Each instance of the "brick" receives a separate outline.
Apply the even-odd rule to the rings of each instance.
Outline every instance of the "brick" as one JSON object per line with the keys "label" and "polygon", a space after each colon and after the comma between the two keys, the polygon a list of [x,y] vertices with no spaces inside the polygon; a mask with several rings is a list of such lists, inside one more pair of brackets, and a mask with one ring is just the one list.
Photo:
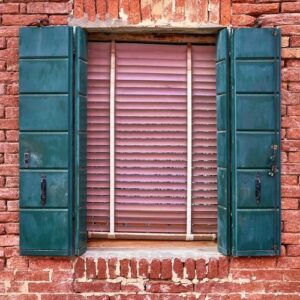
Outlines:
{"label": "brick", "polygon": [[281,12],[300,12],[300,3],[298,2],[293,2],[291,3],[287,2],[283,2],[281,5]]}
{"label": "brick", "polygon": [[6,94],[9,95],[17,95],[19,91],[19,85],[15,83],[11,84],[6,85]]}
{"label": "brick", "polygon": [[85,259],[84,259],[80,257],[78,257],[75,263],[74,270],[74,277],[77,278],[81,278],[85,276]]}
{"label": "brick", "polygon": [[282,104],[295,105],[299,104],[300,106],[300,93],[296,93],[288,91],[283,90],[281,93],[282,95],[282,100],[281,98]]}
{"label": "brick", "polygon": [[123,259],[121,260],[120,261],[120,276],[123,277],[127,278],[129,273],[129,266],[130,260],[128,259]]}
{"label": "brick", "polygon": [[289,282],[289,284],[287,284],[284,282],[277,282],[271,283],[269,282],[265,284],[265,289],[267,293],[294,293],[299,292],[299,282]]}
{"label": "brick", "polygon": [[220,24],[226,26],[230,25],[231,17],[231,1],[229,0],[223,0],[222,2],[221,0],[221,5],[220,20]]}
{"label": "brick", "polygon": [[109,278],[111,279],[115,279],[117,276],[118,271],[117,268],[117,262],[118,262],[116,258],[112,258],[108,259],[108,270]]}
{"label": "brick", "polygon": [[282,80],[285,81],[299,81],[300,75],[300,70],[296,68],[283,68],[282,71]]}
{"label": "brick", "polygon": [[[14,212],[0,212],[0,222],[4,223],[13,222],[18,222],[19,220],[19,214]],[[8,240],[7,242],[1,240],[1,237],[0,240],[0,246],[8,246],[15,245],[14,242],[11,241],[14,244],[10,244],[10,239],[11,240],[13,240],[18,237],[11,236],[7,236]]]}
{"label": "brick", "polygon": [[119,292],[121,288],[120,285],[120,283],[116,283],[104,281],[94,280],[96,281],[88,282],[75,282],[74,285],[74,291],[78,293],[82,293],[87,292],[91,293],[92,292],[100,292],[98,291],[105,292]]}
{"label": "brick", "polygon": [[281,13],[283,14],[273,14],[260,16],[258,20],[258,23],[263,26],[272,26],[277,25],[275,26],[286,25],[292,25],[299,24],[299,18],[300,14],[287,14]]}
{"label": "brick", "polygon": [[232,258],[230,266],[232,268],[248,268],[252,269],[252,268],[256,269],[260,269],[273,268],[276,266],[276,259],[272,257],[273,258],[266,258],[268,257],[261,258],[257,258],[253,257],[249,258],[245,258],[241,257],[242,258]]}
{"label": "brick", "polygon": [[4,163],[7,164],[18,164],[19,162],[19,155],[14,153],[12,154],[8,153],[6,154],[5,152],[4,157]]}
{"label": "brick", "polygon": [[300,245],[287,245],[287,256],[297,256],[295,257],[299,256],[300,258]]}
{"label": "brick", "polygon": [[233,15],[240,14],[245,14],[257,16],[257,15],[266,14],[276,13],[279,12],[279,5],[278,3],[264,4],[255,4],[241,3],[235,4],[236,3],[232,4],[232,13]]}
{"label": "brick", "polygon": [[54,282],[56,283],[50,282],[41,282],[37,283],[33,282],[29,282],[28,285],[28,291],[32,293],[61,293],[61,292],[65,293],[72,292],[72,283],[70,282]]}
{"label": "brick", "polygon": [[17,223],[8,223],[10,224],[5,224],[5,230],[7,234],[19,234],[19,224]]}
{"label": "brick", "polygon": [[161,270],[161,264],[160,260],[156,259],[153,259],[150,264],[150,278],[153,279],[158,279],[160,278]]}
{"label": "brick", "polygon": [[146,292],[155,293],[183,293],[192,292],[193,290],[193,285],[191,284],[183,284],[170,282],[160,281],[148,281],[150,282],[146,282]]}
{"label": "brick", "polygon": [[50,277],[49,275],[49,271],[35,271],[31,270],[29,271],[16,271],[14,280],[19,281],[49,281]]}
{"label": "brick", "polygon": [[283,232],[281,235],[281,239],[283,244],[300,244],[300,233],[298,233],[292,232],[294,233]]}
{"label": "brick", "polygon": [[132,0],[130,1],[129,2],[129,10],[130,12],[129,17],[128,19],[129,23],[133,24],[137,24],[137,23],[141,22],[141,13],[140,0]]}
{"label": "brick", "polygon": [[218,264],[218,260],[213,258],[209,260],[208,264],[208,268],[207,277],[211,279],[213,278],[217,278],[218,276],[218,268],[219,268]]}
{"label": "brick", "polygon": [[143,0],[145,1],[141,1],[141,16],[142,20],[151,20],[151,0]]}
{"label": "brick", "polygon": [[233,15],[231,18],[231,22],[232,26],[251,26],[255,24],[256,20],[256,18],[252,16],[241,14],[243,15]]}
{"label": "brick", "polygon": [[19,255],[19,250],[18,245],[10,247],[9,246],[4,248],[4,255],[6,258],[15,256],[19,256],[20,254]]}
{"label": "brick", "polygon": [[136,259],[131,259],[130,262],[130,268],[131,274],[131,278],[137,278],[137,263]]}
{"label": "brick", "polygon": [[289,82],[288,85],[288,89],[293,92],[300,92],[300,83],[296,82]]}
{"label": "brick", "polygon": [[282,48],[289,47],[289,43],[290,39],[289,37],[281,37],[281,46]]}
{"label": "brick", "polygon": [[0,188],[0,198],[3,199],[10,200],[10,199],[14,200],[12,199],[17,199],[19,196],[19,190],[15,188]]}
{"label": "brick", "polygon": [[71,269],[72,267],[72,260],[71,260],[68,258],[46,258],[34,257],[30,259],[29,266],[32,269],[48,269],[50,265],[52,269],[61,270],[67,269]]}
{"label": "brick", "polygon": [[300,58],[300,48],[284,48],[286,49],[282,49],[282,56],[283,60],[285,58]]}
{"label": "brick", "polygon": [[283,280],[286,281],[300,281],[300,270],[295,269],[291,270],[293,269],[289,270],[284,270],[283,275]]}
{"label": "brick", "polygon": [[6,135],[5,133],[6,139],[9,142],[18,142],[19,140],[19,132],[16,130],[6,130]]}
{"label": "brick", "polygon": [[171,279],[172,277],[172,260],[170,259],[163,259],[161,263],[161,279],[168,280],[166,279]]}
{"label": "brick", "polygon": [[95,1],[93,0],[85,0],[84,3],[84,7],[86,14],[87,12],[88,19],[89,21],[94,22],[96,19],[96,10]]}
{"label": "brick", "polygon": [[297,185],[298,183],[298,177],[295,175],[282,175],[281,178],[281,184],[286,185]]}
{"label": "brick", "polygon": [[[300,157],[299,152],[290,152],[289,155],[289,161],[293,163],[300,162]],[[295,137],[295,130],[293,134]]]}
{"label": "brick", "polygon": [[143,291],[144,291],[143,284],[142,286],[138,284],[122,284],[121,286],[121,290],[122,292],[131,293],[137,293]]}
{"label": "brick", "polygon": [[296,198],[285,198],[281,199],[281,205],[282,209],[298,209],[299,207],[299,200]]}
{"label": "brick", "polygon": [[195,275],[195,269],[196,267],[195,260],[191,259],[187,259],[185,262],[185,267],[187,279],[191,280],[194,279]]}
{"label": "brick", "polygon": [[84,15],[84,0],[74,0],[74,17],[77,18],[82,18]]}
{"label": "brick", "polygon": [[161,19],[163,14],[163,1],[157,0],[152,0],[151,3],[151,16],[153,21],[156,21]]}
{"label": "brick", "polygon": [[282,196],[285,197],[300,197],[300,186],[289,186],[287,187],[283,186],[282,189]]}
{"label": "brick", "polygon": [[229,261],[228,257],[220,257],[218,263],[218,270],[219,278],[223,278],[228,276],[229,272]]}
{"label": "brick", "polygon": [[[5,182],[5,186],[8,187],[18,187],[19,185],[19,181],[18,177],[12,177],[6,176],[5,179],[6,179]],[[0,180],[1,182],[1,178],[0,176]]]}
{"label": "brick", "polygon": [[2,24],[5,25],[22,25],[27,26],[31,24],[31,23],[35,23],[42,19],[46,19],[48,15],[44,14],[38,14],[36,15],[2,15]]}
{"label": "brick", "polygon": [[19,211],[19,202],[17,199],[16,201],[10,200],[11,201],[7,201],[7,211],[12,212],[14,212]]}
{"label": "brick", "polygon": [[218,24],[220,20],[220,1],[218,0],[209,0],[209,9],[210,7],[209,14],[209,22],[213,23]]}
{"label": "brick", "polygon": [[67,25],[68,23],[68,16],[66,15],[51,15],[49,18],[49,23],[52,25]]}
{"label": "brick", "polygon": [[74,273],[73,270],[53,270],[50,281],[55,282],[71,282],[73,281],[73,277]]}
{"label": "brick", "polygon": [[25,257],[19,257],[15,256],[17,257],[12,257],[7,259],[7,267],[8,269],[21,270],[27,270],[29,266],[29,259]]}
{"label": "brick", "polygon": [[18,120],[16,119],[0,119],[0,128],[3,129],[18,129],[19,125],[18,124]]}
{"label": "brick", "polygon": [[27,13],[30,14],[68,14],[71,10],[71,8],[70,3],[64,2],[66,3],[52,2],[54,3],[44,2],[36,2],[32,3],[28,3],[27,6]]}
{"label": "brick", "polygon": [[96,278],[96,264],[94,260],[94,259],[89,257],[89,258],[86,259],[86,276],[88,279],[92,279]]}
{"label": "brick", "polygon": [[300,35],[300,25],[282,25],[281,27],[281,31],[282,35]]}
{"label": "brick", "polygon": [[147,260],[145,259],[141,259],[141,261],[140,259],[138,263],[139,265],[139,276],[144,278],[148,278],[149,272],[149,264]]}
{"label": "brick", "polygon": [[96,0],[96,9],[98,16],[100,20],[104,21],[106,17],[107,6],[106,1],[100,0]]}
{"label": "brick", "polygon": [[300,210],[283,210],[281,213],[281,217],[282,221],[296,220],[300,220]]}
{"label": "brick", "polygon": [[178,278],[183,278],[183,263],[179,258],[175,258],[173,263],[173,267],[174,271]]}
{"label": "brick", "polygon": [[292,36],[291,38],[290,36],[290,43],[291,47],[300,47],[300,37],[296,36]]}
{"label": "brick", "polygon": [[183,21],[185,17],[185,1],[183,0],[175,0],[175,21]]}
{"label": "brick", "polygon": [[277,263],[277,267],[281,268],[296,269],[300,269],[300,257],[279,257]]}
{"label": "brick", "polygon": [[15,14],[19,13],[19,4],[17,3],[6,3],[4,4],[0,4],[0,14]]}
{"label": "brick", "polygon": [[105,279],[107,278],[106,267],[106,263],[105,259],[101,258],[98,258],[97,263],[98,275],[98,279]]}
{"label": "brick", "polygon": [[111,19],[118,19],[119,15],[119,6],[118,1],[107,1],[107,10],[108,14]]}

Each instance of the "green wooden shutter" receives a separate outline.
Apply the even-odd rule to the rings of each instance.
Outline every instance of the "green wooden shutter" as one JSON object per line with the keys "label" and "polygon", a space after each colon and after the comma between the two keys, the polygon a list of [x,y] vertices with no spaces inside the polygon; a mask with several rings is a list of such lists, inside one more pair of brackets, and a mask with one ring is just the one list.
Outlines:
{"label": "green wooden shutter", "polygon": [[217,172],[218,190],[218,248],[220,252],[226,255],[230,254],[230,176],[230,132],[229,127],[230,115],[229,78],[229,38],[227,29],[224,29],[219,32],[217,40],[216,67],[217,87],[216,86],[217,94],[217,146],[218,168]]}
{"label": "green wooden shutter", "polygon": [[76,47],[75,58],[75,145],[76,143],[75,152],[75,228],[75,254],[80,255],[86,250],[87,240],[86,215],[86,161],[87,121],[86,117],[87,113],[87,33],[82,29],[77,27],[75,33],[75,43]]}
{"label": "green wooden shutter", "polygon": [[[74,239],[74,232],[77,236],[78,228],[83,226],[76,222],[74,227],[74,219],[82,219],[85,212],[78,213],[79,207],[85,207],[79,203],[79,187],[74,188],[74,178],[79,172],[76,164],[76,175],[74,170],[75,150],[79,139],[77,129],[74,142],[74,57],[73,53],[74,47],[73,28],[62,26],[56,27],[32,28],[21,28],[20,33],[20,62],[19,67],[20,99],[20,251],[22,255],[74,255],[76,247],[84,249],[83,240],[79,243],[79,239]],[[75,100],[76,111],[78,111],[79,96]],[[81,80],[86,72],[82,71]],[[76,159],[79,157],[76,151]],[[44,193],[41,192],[45,186]]]}
{"label": "green wooden shutter", "polygon": [[[245,256],[280,255],[280,249],[280,114],[280,31],[276,29],[267,29],[250,28],[246,29],[233,29],[231,37],[231,56],[232,104],[231,108],[232,152],[232,255],[237,256]],[[278,168],[278,172],[272,175],[271,167]]]}

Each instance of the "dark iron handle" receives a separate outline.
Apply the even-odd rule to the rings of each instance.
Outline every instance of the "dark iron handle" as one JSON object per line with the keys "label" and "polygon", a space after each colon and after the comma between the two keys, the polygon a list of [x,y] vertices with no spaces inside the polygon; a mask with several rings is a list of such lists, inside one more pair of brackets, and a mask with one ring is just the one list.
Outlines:
{"label": "dark iron handle", "polygon": [[256,174],[255,181],[255,194],[256,204],[259,205],[261,201],[261,180],[259,174]]}
{"label": "dark iron handle", "polygon": [[46,195],[47,191],[46,184],[46,176],[41,176],[41,202],[42,206],[45,206],[46,202]]}

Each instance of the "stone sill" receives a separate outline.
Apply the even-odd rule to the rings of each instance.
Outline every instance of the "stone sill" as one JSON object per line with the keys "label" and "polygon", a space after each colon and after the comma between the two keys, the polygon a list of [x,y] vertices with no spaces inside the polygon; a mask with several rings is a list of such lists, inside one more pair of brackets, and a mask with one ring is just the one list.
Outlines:
{"label": "stone sill", "polygon": [[199,241],[160,241],[114,240],[96,240],[94,241],[89,241],[88,249],[82,257],[89,257],[96,258],[100,257],[105,259],[110,258],[124,259],[125,258],[129,259],[133,258],[138,259],[144,258],[149,260],[156,259],[172,259],[177,258],[184,260],[189,258],[196,259],[202,258],[206,260],[210,258],[218,258],[222,256],[217,250],[217,246],[215,242]]}

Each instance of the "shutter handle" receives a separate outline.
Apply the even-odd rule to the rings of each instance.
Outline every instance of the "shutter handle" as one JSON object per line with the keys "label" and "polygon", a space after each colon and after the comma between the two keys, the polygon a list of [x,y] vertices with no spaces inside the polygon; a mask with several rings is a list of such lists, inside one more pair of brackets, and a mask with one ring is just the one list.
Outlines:
{"label": "shutter handle", "polygon": [[256,204],[259,205],[261,201],[261,180],[259,175],[257,172],[255,179],[255,194]]}
{"label": "shutter handle", "polygon": [[42,206],[45,206],[46,202],[46,176],[41,176],[41,202]]}
{"label": "shutter handle", "polygon": [[24,153],[24,164],[25,168],[29,168],[29,160],[30,156],[29,152],[25,152],[27,153]]}

